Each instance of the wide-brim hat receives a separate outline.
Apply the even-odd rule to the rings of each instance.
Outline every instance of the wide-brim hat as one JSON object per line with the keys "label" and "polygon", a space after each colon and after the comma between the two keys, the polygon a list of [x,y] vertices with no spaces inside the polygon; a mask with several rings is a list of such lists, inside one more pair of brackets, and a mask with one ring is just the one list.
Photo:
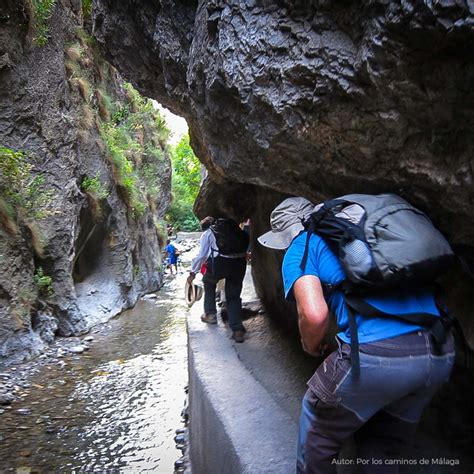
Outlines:
{"label": "wide-brim hat", "polygon": [[201,285],[194,283],[194,282],[190,284],[187,280],[185,286],[185,299],[188,306],[189,307],[191,307],[195,302],[200,300],[203,294],[203,288]]}
{"label": "wide-brim hat", "polygon": [[275,249],[282,250],[286,249],[300,232],[304,230],[303,221],[313,212],[314,206],[308,199],[300,197],[294,197],[292,198],[287,198],[272,211],[270,219],[271,229],[270,231],[260,236],[257,240],[264,246]]}

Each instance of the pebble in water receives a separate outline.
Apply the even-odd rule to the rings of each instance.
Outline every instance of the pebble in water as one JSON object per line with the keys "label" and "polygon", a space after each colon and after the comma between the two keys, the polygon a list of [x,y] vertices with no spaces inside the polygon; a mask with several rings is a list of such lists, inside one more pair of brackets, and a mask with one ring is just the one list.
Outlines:
{"label": "pebble in water", "polygon": [[0,405],[7,405],[13,402],[15,399],[16,398],[12,393],[8,392],[0,392]]}
{"label": "pebble in water", "polygon": [[85,352],[83,351],[87,350],[86,346],[78,345],[79,346],[74,346],[70,348],[69,349],[70,352],[75,354],[79,354]]}
{"label": "pebble in water", "polygon": [[21,408],[17,410],[16,409],[16,413],[22,415],[30,415],[32,412],[33,411],[29,408]]}

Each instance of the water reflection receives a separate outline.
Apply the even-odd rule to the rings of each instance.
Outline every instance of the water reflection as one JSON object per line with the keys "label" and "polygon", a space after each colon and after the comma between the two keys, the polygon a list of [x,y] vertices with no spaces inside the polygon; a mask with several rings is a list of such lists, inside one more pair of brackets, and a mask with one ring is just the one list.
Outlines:
{"label": "water reflection", "polygon": [[[0,448],[1,470],[12,470],[22,467],[28,472],[143,472],[172,473],[175,459],[180,456],[173,440],[175,429],[180,426],[180,416],[185,397],[184,388],[187,382],[186,337],[185,321],[186,309],[182,299],[183,277],[170,281],[158,294],[158,299],[140,301],[135,308],[95,330],[89,352],[82,355],[67,355],[60,361],[54,360],[33,377],[31,388],[22,402],[17,402],[1,416],[3,423],[0,434],[3,438]],[[31,414],[24,416],[16,411],[22,408],[31,408]]]}

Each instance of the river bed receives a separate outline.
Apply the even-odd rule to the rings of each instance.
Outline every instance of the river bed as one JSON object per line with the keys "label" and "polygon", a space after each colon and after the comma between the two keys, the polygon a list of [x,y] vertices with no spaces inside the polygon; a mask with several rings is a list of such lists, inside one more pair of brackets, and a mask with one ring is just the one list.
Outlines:
{"label": "river bed", "polygon": [[[65,472],[137,472],[173,473],[175,461],[182,455],[176,448],[174,438],[176,429],[183,428],[182,412],[186,397],[185,388],[187,383],[186,318],[187,310],[182,294],[185,275],[166,276],[164,287],[154,296],[150,295],[139,301],[136,306],[105,324],[95,327],[87,336],[80,338],[62,338],[55,341],[44,355],[40,358],[19,366],[0,369],[0,382],[7,383],[14,379],[16,394],[20,399],[7,406],[0,407],[0,472],[36,473]],[[77,354],[70,352],[82,346],[89,347],[85,352]],[[18,382],[18,373],[23,373]]]}

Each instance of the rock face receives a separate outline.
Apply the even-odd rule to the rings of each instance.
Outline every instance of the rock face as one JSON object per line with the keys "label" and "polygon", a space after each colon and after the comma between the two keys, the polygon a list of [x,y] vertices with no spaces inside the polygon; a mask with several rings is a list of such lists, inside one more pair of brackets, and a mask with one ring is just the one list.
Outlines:
{"label": "rock face", "polygon": [[[44,181],[37,190],[31,189],[29,178],[26,190],[34,194],[40,209],[13,208],[1,195],[0,204],[0,360],[15,361],[36,354],[57,335],[75,335],[133,305],[140,295],[157,289],[161,284],[160,236],[157,227],[170,199],[170,162],[163,143],[141,122],[137,122],[136,133],[122,136],[131,146],[125,157],[116,153],[115,142],[125,120],[136,120],[145,105],[131,88],[126,86],[116,70],[103,60],[91,37],[85,32],[81,2],[74,0],[57,0],[47,21],[48,29],[45,46],[38,46],[32,25],[33,12],[20,2],[7,0],[0,13],[0,146],[5,150],[22,152],[31,169],[31,179],[38,176]],[[2,192],[8,187],[8,176],[0,177]],[[141,185],[147,180],[154,183],[153,191]],[[19,190],[7,190],[11,197],[19,198]]]}
{"label": "rock face", "polygon": [[[301,195],[314,200],[355,192],[397,192],[429,214],[468,266],[474,267],[474,218],[471,209],[474,199],[473,173],[474,142],[471,137],[474,123],[474,6],[472,2],[415,0],[400,2],[373,1],[349,2],[307,1],[176,1],[162,0],[158,2],[97,0],[94,11],[94,32],[109,59],[142,91],[154,97],[188,120],[194,150],[209,171],[209,181],[197,202],[199,215],[225,210],[252,219],[255,234],[268,229],[268,216],[272,206],[286,195]],[[471,297],[473,286],[459,267],[447,281],[456,310],[464,322],[465,332],[474,348],[474,330]],[[255,247],[262,259],[256,258],[254,272],[265,303],[282,302],[280,286],[266,283],[269,274],[278,273],[278,259]],[[242,195],[252,203],[244,209]]]}
{"label": "rock face", "polygon": [[[193,148],[210,173],[194,208],[200,217],[225,211],[239,220],[250,216],[254,273],[257,290],[270,314],[286,324],[295,323],[295,308],[284,302],[280,272],[282,254],[261,248],[254,239],[269,229],[269,214],[275,205],[289,195],[301,195],[315,201],[348,193],[396,192],[427,212],[464,259],[464,267],[474,269],[474,188],[473,184],[474,156],[474,3],[470,1],[405,1],[247,0],[205,0],[195,1],[95,0],[93,30],[108,59],[143,92],[159,101],[188,120]],[[465,367],[461,356],[452,378],[427,409],[421,430],[435,437],[433,451],[457,453],[462,448],[470,458],[473,413],[462,397],[472,398],[472,370]],[[461,319],[465,335],[474,349],[473,283],[459,265],[444,281],[454,313]]]}

